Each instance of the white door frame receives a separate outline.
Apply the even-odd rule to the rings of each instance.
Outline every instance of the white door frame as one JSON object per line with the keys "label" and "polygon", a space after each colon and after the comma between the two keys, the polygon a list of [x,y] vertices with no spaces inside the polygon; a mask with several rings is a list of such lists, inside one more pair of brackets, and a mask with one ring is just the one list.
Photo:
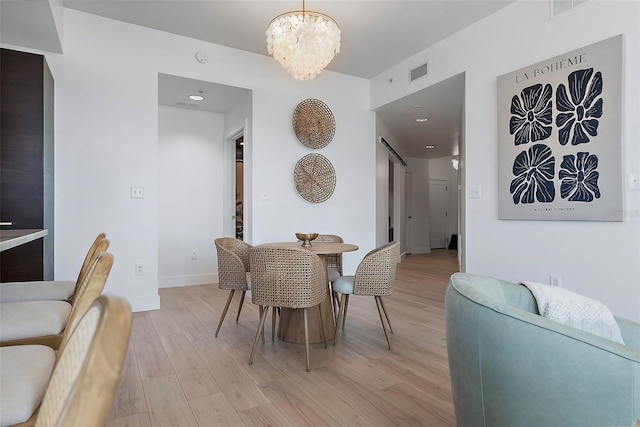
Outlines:
{"label": "white door frame", "polygon": [[412,225],[413,217],[412,213],[413,209],[412,205],[413,201],[413,172],[405,172],[405,225],[403,236],[406,242],[405,248],[405,252],[409,254],[413,252],[413,244],[411,236],[412,234]]}
{"label": "white door frame", "polygon": [[[235,237],[236,233],[235,214],[235,194],[236,180],[235,167],[236,159],[235,148],[236,140],[242,136],[246,142],[245,127],[236,130],[225,138],[224,153],[225,159],[223,171],[224,188],[223,215],[224,220],[223,228],[225,236],[231,237]],[[243,173],[246,177],[246,167],[243,160]],[[246,218],[246,203],[243,207],[244,215]],[[246,200],[247,194],[244,190],[244,197]],[[244,188],[246,191],[246,180],[245,178]]]}

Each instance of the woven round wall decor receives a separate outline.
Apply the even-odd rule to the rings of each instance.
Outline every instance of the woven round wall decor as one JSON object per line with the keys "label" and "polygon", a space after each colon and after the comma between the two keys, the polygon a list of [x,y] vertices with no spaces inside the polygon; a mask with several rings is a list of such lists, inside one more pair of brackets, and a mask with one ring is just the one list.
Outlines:
{"label": "woven round wall decor", "polygon": [[324,147],[330,143],[333,138],[335,131],[335,122],[333,114],[327,105],[323,102],[317,99],[306,99],[299,103],[294,111],[292,121],[293,128],[298,140],[306,146],[313,149],[319,149]]}
{"label": "woven round wall decor", "polygon": [[332,194],[335,188],[336,182],[336,176],[334,168],[328,159],[319,154],[308,154],[299,160],[296,165],[294,171],[294,181],[296,189],[301,196],[306,200],[313,203],[319,203],[328,199]]}

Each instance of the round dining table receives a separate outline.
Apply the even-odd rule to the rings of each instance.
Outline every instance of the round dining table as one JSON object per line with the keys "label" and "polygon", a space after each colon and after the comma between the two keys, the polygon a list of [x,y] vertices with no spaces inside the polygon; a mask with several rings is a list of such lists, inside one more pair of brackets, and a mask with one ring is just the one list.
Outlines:
{"label": "round dining table", "polygon": [[[299,343],[304,343],[304,323],[302,310],[286,308],[281,308],[278,329],[278,337],[286,342]],[[318,255],[326,265],[325,255],[338,254],[359,250],[359,246],[351,244],[332,242],[311,242],[311,246],[303,247],[301,241],[296,242],[281,242],[261,244],[257,246],[296,249],[305,249]],[[335,334],[335,327],[332,302],[329,287],[327,281],[327,289],[326,298],[320,305],[324,327],[324,332],[327,342],[331,341]],[[314,309],[308,311],[309,343],[318,343],[323,342],[323,337],[321,331],[321,325],[319,312]]]}

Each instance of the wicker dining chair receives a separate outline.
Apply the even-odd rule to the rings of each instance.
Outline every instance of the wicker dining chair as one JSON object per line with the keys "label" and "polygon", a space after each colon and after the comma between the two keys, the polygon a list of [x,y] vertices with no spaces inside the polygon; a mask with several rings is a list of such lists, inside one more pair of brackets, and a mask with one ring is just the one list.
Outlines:
{"label": "wicker dining chair", "polygon": [[0,381],[2,385],[3,396],[0,408],[0,425],[38,426],[74,426],[93,427],[104,426],[110,411],[128,347],[131,328],[131,310],[127,301],[121,297],[106,294],[99,297],[90,305],[70,335],[68,341],[57,354],[50,347],[39,345],[20,345],[0,348]]}
{"label": "wicker dining chair", "polygon": [[[343,274],[342,265],[342,254],[326,254],[325,258],[327,266],[328,277],[328,281],[331,283],[338,279]],[[317,242],[340,243],[344,243],[343,238],[337,235],[325,234],[319,234],[315,241]]]}
{"label": "wicker dining chair", "polygon": [[[332,291],[332,283],[334,282],[343,275],[342,260],[342,256],[341,252],[336,254],[328,254],[324,255],[327,268],[328,280],[331,287],[332,303],[332,310],[335,317],[337,314],[337,309],[338,299],[337,294]],[[329,234],[319,234],[317,238],[313,241],[317,242],[340,243],[344,243],[343,238],[337,235]]]}
{"label": "wicker dining chair", "polygon": [[333,290],[341,295],[334,339],[335,346],[341,322],[343,329],[348,307],[349,295],[355,295],[374,296],[382,325],[390,351],[391,346],[387,328],[393,333],[390,321],[382,297],[392,295],[397,266],[400,256],[400,242],[390,242],[371,251],[363,259],[357,268],[355,276],[342,276],[333,283]]}
{"label": "wicker dining chair", "polygon": [[41,301],[45,300],[62,301],[70,301],[75,297],[91,266],[99,254],[107,250],[109,245],[108,241],[105,233],[99,233],[90,247],[86,254],[82,264],[76,281],[68,280],[40,281],[29,281],[7,282],[0,283],[0,303],[28,301]]}
{"label": "wicker dining chair", "polygon": [[216,329],[215,337],[217,337],[231,302],[236,291],[241,291],[241,293],[236,320],[238,322],[247,290],[251,289],[250,263],[249,256],[249,251],[253,246],[237,238],[224,237],[215,239],[214,243],[217,251],[218,271],[219,288],[223,290],[229,290],[230,292]]}
{"label": "wicker dining chair", "polygon": [[318,255],[303,249],[293,249],[269,247],[255,247],[250,250],[250,256],[252,272],[252,302],[260,307],[260,319],[249,361],[252,365],[260,337],[264,332],[264,325],[269,307],[303,309],[305,353],[306,370],[310,372],[308,321],[308,308],[317,306],[320,313],[320,320],[325,349],[327,345],[320,304],[327,297],[327,272],[324,264]]}
{"label": "wicker dining chair", "polygon": [[71,302],[63,301],[25,301],[0,304],[0,346],[36,344],[46,345],[56,350],[62,346],[68,331],[72,331],[78,321],[84,314],[93,301],[101,295],[113,264],[113,255],[108,252],[101,252],[94,261]]}

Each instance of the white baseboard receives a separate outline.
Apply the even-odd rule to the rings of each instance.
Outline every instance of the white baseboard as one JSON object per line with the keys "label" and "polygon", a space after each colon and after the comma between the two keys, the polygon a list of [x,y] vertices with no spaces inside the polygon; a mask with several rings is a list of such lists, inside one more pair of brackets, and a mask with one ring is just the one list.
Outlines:
{"label": "white baseboard", "polygon": [[132,309],[132,312],[136,312],[156,310],[160,309],[160,296],[156,294],[157,295],[152,296],[138,297],[131,297],[127,298]]}
{"label": "white baseboard", "polygon": [[183,276],[166,276],[158,278],[158,288],[164,288],[177,287],[198,285],[218,283],[218,273],[212,273],[210,274],[206,274]]}
{"label": "white baseboard", "polygon": [[414,254],[412,255],[421,254],[427,254],[431,253],[431,248],[429,247],[417,247],[419,248],[414,248],[409,252],[407,249],[407,253]]}

